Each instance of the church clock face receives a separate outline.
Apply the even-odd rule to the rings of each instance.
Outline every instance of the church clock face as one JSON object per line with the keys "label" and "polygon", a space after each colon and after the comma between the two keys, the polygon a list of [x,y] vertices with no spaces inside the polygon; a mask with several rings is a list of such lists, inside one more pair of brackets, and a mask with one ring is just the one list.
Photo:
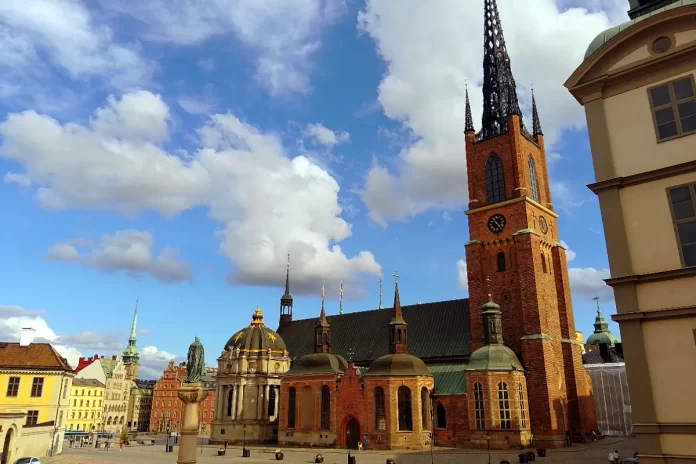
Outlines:
{"label": "church clock face", "polygon": [[548,225],[546,220],[544,216],[540,216],[538,219],[539,226],[542,233],[545,234],[548,232]]}
{"label": "church clock face", "polygon": [[491,232],[495,233],[499,233],[505,228],[506,222],[506,218],[501,214],[495,214],[489,218],[488,223],[488,227]]}

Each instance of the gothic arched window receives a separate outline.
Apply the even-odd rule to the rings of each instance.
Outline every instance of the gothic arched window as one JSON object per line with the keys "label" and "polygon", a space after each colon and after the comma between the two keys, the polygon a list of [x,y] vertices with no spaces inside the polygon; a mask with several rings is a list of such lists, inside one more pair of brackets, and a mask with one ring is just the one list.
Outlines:
{"label": "gothic arched window", "polygon": [[506,262],[505,253],[501,251],[497,253],[497,268],[498,272],[501,272],[506,271]]}
{"label": "gothic arched window", "polygon": [[511,415],[509,397],[508,387],[507,383],[500,381],[497,386],[498,388],[498,406],[500,418],[500,428],[508,430],[511,429]]}
{"label": "gothic arched window", "polygon": [[328,386],[324,385],[321,390],[321,429],[326,430],[330,429],[330,390]]}
{"label": "gothic arched window", "polygon": [[505,187],[505,180],[502,162],[499,156],[494,153],[491,154],[486,163],[485,172],[487,199],[487,204],[492,204],[504,201],[506,200]]}
{"label": "gothic arched window", "polygon": [[376,387],[374,391],[374,397],[375,419],[375,428],[378,430],[386,430],[385,409],[385,399],[384,390],[380,387]]}
{"label": "gothic arched window", "polygon": [[480,430],[484,430],[486,428],[485,413],[485,402],[483,388],[481,382],[476,382],[474,385],[474,398],[475,420],[475,425],[476,429]]}
{"label": "gothic arched window", "polygon": [[421,390],[421,410],[422,426],[422,430],[430,430],[430,410],[429,405],[430,407],[429,393],[427,388],[423,387]]}
{"label": "gothic arched window", "polygon": [[295,428],[296,416],[296,391],[294,387],[290,387],[288,394],[288,411],[287,424],[287,428]]}
{"label": "gothic arched window", "polygon": [[398,410],[398,429],[401,431],[413,431],[412,416],[411,393],[409,388],[405,386],[400,386],[397,394]]}
{"label": "gothic arched window", "polygon": [[537,179],[537,177],[534,160],[531,153],[528,158],[528,168],[530,187],[530,196],[534,201],[539,202],[540,200],[539,189]]}
{"label": "gothic arched window", "polygon": [[269,389],[268,410],[268,416],[271,417],[275,416],[276,413],[275,408],[276,394],[276,390],[273,386]]}
{"label": "gothic arched window", "polygon": [[520,414],[521,428],[527,428],[526,409],[524,390],[521,382],[518,386],[518,392],[520,408]]}
{"label": "gothic arched window", "polygon": [[438,403],[436,410],[436,414],[437,428],[443,429],[446,428],[446,412],[445,408],[442,403]]}

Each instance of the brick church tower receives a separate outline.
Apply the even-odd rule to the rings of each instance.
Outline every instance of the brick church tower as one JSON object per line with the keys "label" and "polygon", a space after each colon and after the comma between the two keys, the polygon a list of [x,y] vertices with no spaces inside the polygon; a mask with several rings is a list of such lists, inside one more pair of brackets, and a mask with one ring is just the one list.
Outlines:
{"label": "brick church tower", "polygon": [[[535,444],[546,446],[563,446],[565,431],[587,431],[597,429],[589,375],[583,367],[581,345],[577,341],[570,295],[565,249],[560,245],[556,223],[558,217],[551,202],[543,135],[534,98],[532,134],[525,128],[497,7],[496,0],[484,0],[484,67],[482,128],[475,132],[467,90],[465,134],[469,196],[468,220],[470,241],[465,245],[471,308],[481,308],[491,293],[503,310],[503,329],[506,343],[518,356],[526,370],[531,424]],[[481,314],[473,309],[470,316],[471,332],[471,353],[484,344]]]}

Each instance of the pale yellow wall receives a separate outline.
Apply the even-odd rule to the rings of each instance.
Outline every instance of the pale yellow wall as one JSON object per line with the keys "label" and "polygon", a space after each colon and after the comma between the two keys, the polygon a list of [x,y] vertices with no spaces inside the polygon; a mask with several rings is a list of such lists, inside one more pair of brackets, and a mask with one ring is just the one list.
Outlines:
{"label": "pale yellow wall", "polygon": [[692,42],[696,41],[696,30],[689,30],[685,31],[677,32],[673,35],[675,36],[676,46],[681,46],[686,44]]}
{"label": "pale yellow wall", "polygon": [[[634,273],[641,274],[682,268],[679,251],[679,244],[675,231],[671,214],[667,188],[676,186],[696,181],[696,171],[678,176],[628,187],[619,190],[626,230],[626,235]],[[679,140],[691,139],[696,148],[696,135],[685,137]],[[691,160],[696,157],[693,146],[690,154]]]}
{"label": "pale yellow wall", "polygon": [[696,326],[696,317],[689,318],[652,320],[643,322],[642,327],[645,344],[645,353],[650,371],[650,379],[641,379],[637,381],[649,381],[652,387],[656,413],[658,423],[693,423],[696,416],[696,404],[693,387],[696,383],[696,348],[693,331]]}
{"label": "pale yellow wall", "polygon": [[647,44],[641,44],[640,46],[625,55],[612,65],[609,70],[610,71],[620,68],[650,57],[649,49]]}
{"label": "pale yellow wall", "polygon": [[72,430],[81,429],[87,431],[91,431],[93,425],[95,430],[100,430],[105,387],[73,385],[68,414],[68,428]]}
{"label": "pale yellow wall", "polygon": [[637,285],[638,307],[640,311],[660,310],[661,309],[686,307],[691,306],[696,302],[696,277],[683,277],[683,278],[668,280],[657,282],[648,282]]}
{"label": "pale yellow wall", "polygon": [[610,135],[610,142],[616,172],[616,176],[625,176],[657,169],[667,166],[683,163],[694,159],[694,146],[696,146],[696,134],[683,137],[664,142],[658,144],[652,118],[648,97],[647,88],[681,77],[694,73],[693,72],[678,74],[671,78],[629,91],[603,100],[608,128]]}
{"label": "pale yellow wall", "polygon": [[687,456],[696,456],[696,441],[693,435],[681,434],[662,434],[660,438],[663,453],[666,455]]}

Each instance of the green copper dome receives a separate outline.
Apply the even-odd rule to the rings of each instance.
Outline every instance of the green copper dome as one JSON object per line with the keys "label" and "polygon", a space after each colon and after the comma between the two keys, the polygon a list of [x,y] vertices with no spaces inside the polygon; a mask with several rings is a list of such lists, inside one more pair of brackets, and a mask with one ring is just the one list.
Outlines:
{"label": "green copper dome", "polygon": [[593,334],[588,338],[586,344],[590,345],[607,344],[612,346],[619,342],[619,339],[610,332],[608,325],[602,314],[598,304],[597,309],[597,314],[594,325],[595,329]]}
{"label": "green copper dome", "polygon": [[301,357],[293,362],[292,366],[289,371],[284,375],[288,376],[321,375],[344,373],[347,368],[348,364],[343,357],[330,353],[313,353]]}
{"label": "green copper dome", "polygon": [[614,26],[601,32],[595,38],[590,44],[586,52],[584,59],[586,60],[606,43],[614,37],[639,22],[673,9],[689,6],[696,5],[696,0],[679,0],[679,1],[658,9],[616,26]]}
{"label": "green copper dome", "polygon": [[369,376],[433,376],[424,362],[418,357],[405,353],[396,353],[382,356],[373,361],[365,375]]}
{"label": "green copper dome", "polygon": [[483,370],[494,371],[525,371],[515,353],[509,348],[501,344],[485,345],[472,353],[466,371],[479,371]]}

